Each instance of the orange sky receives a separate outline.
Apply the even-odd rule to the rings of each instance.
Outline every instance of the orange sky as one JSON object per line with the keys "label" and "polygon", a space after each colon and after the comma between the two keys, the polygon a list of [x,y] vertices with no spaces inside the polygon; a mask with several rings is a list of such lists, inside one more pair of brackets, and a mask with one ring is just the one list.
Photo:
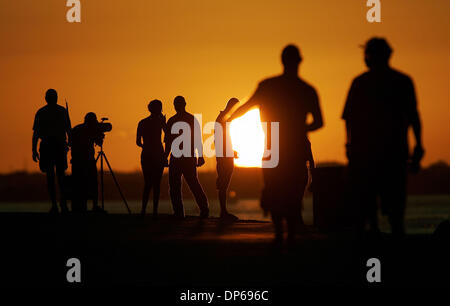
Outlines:
{"label": "orange sky", "polygon": [[[449,100],[450,52],[450,0],[382,0],[382,24],[371,24],[366,21],[365,0],[332,1],[328,0],[206,0],[128,1],[82,0],[82,24],[69,24],[66,20],[66,0],[1,0],[0,5],[0,148],[0,172],[20,170],[38,171],[38,167],[31,160],[31,129],[35,111],[45,103],[43,98],[46,88],[57,88],[62,103],[66,97],[70,104],[73,125],[80,123],[85,113],[91,111],[110,118],[114,126],[107,138],[105,147],[114,168],[118,170],[134,170],[139,168],[139,149],[134,145],[137,122],[147,114],[146,107],[149,100],[156,98],[163,100],[164,111],[169,116],[173,114],[172,101],[176,95],[185,95],[190,113],[203,113],[203,121],[213,121],[228,99],[233,96],[243,100],[253,92],[258,81],[281,71],[279,56],[284,44],[295,43],[301,48],[304,58],[299,73],[318,89],[326,127],[310,135],[317,161],[344,161],[344,125],[340,117],[346,94],[352,78],[365,69],[359,45],[372,35],[386,36],[394,48],[393,66],[411,75],[415,81],[424,128],[425,165],[440,159],[450,162]],[[209,160],[206,169],[212,169],[215,163]]]}

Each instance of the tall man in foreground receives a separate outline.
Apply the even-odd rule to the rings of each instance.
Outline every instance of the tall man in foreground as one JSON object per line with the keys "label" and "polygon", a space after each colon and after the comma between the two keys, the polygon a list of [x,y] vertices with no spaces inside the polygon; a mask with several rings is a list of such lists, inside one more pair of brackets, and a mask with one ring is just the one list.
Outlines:
{"label": "tall man in foreground", "polygon": [[371,231],[378,232],[377,211],[376,197],[380,195],[382,212],[388,215],[393,235],[400,236],[404,235],[404,215],[406,200],[406,178],[409,153],[407,134],[409,126],[413,128],[416,144],[411,160],[411,168],[417,171],[424,152],[422,147],[421,126],[413,82],[410,77],[390,67],[389,62],[392,50],[386,40],[379,38],[372,38],[365,44],[365,62],[369,70],[355,78],[349,91],[342,118],[346,121],[347,139],[347,149],[355,206],[360,215],[359,230],[363,230],[365,226],[369,225]]}
{"label": "tall man in foreground", "polygon": [[[66,109],[57,104],[58,96],[56,90],[52,89],[48,89],[46,93],[45,98],[47,105],[39,109],[35,116],[33,128],[32,147],[32,157],[35,162],[39,161],[39,167],[42,172],[46,173],[48,190],[52,205],[50,212],[54,214],[59,212],[56,199],[55,176],[56,175],[58,182],[60,198],[61,213],[67,213],[68,211],[66,198],[64,192],[64,174],[67,167],[67,156],[68,148],[67,141],[70,134],[71,128],[69,117]],[[39,149],[38,153],[37,146],[40,139]]]}
{"label": "tall man in foreground", "polygon": [[207,198],[198,179],[196,168],[202,166],[205,162],[203,155],[203,148],[201,130],[200,124],[194,116],[186,111],[186,102],[183,96],[177,96],[174,100],[174,107],[177,113],[168,120],[165,135],[165,153],[166,159],[170,153],[169,172],[169,183],[170,195],[174,211],[174,216],[178,218],[185,218],[185,213],[182,198],[182,176],[185,179],[200,209],[200,218],[207,218],[209,215],[209,206]]}
{"label": "tall man in foreground", "polygon": [[[279,133],[278,137],[279,143],[279,161],[277,166],[273,168],[263,168],[263,175],[264,185],[261,198],[261,204],[263,209],[270,212],[275,228],[275,245],[281,245],[283,238],[283,220],[287,220],[288,230],[288,243],[292,243],[295,237],[297,225],[302,222],[302,200],[308,177],[306,163],[309,158],[307,143],[307,132],[313,131],[322,127],[323,123],[318,96],[315,89],[298,76],[299,65],[302,60],[299,49],[293,45],[289,45],[283,49],[281,57],[284,69],[281,75],[267,79],[261,82],[252,97],[231,116],[230,121],[243,115],[252,108],[260,107],[261,121],[269,124],[273,122],[279,122]],[[312,115],[313,122],[307,124],[306,119],[308,114]],[[268,144],[271,137],[269,131],[266,136]],[[272,151],[277,148],[268,148]]]}

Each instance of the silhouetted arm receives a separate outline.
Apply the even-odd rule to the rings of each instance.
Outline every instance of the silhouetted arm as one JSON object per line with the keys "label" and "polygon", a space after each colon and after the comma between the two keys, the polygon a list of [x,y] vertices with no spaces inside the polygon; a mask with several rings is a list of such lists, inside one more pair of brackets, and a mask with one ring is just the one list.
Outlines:
{"label": "silhouetted arm", "polygon": [[421,122],[419,114],[417,107],[417,103],[413,81],[408,78],[406,95],[407,99],[407,110],[409,122],[412,127],[416,143],[413,153],[411,157],[411,168],[412,172],[417,173],[420,169],[420,163],[424,155],[424,150],[422,144],[422,129]]}
{"label": "silhouetted arm", "polygon": [[[166,116],[164,115],[162,115],[162,123],[161,121],[162,126],[162,130],[164,134],[164,139],[165,139],[167,132],[167,123]],[[167,146],[164,142],[163,144],[164,150],[164,155],[165,153],[165,149]],[[165,155],[166,160],[167,158],[167,156],[169,155]]]}
{"label": "silhouetted arm", "polygon": [[345,123],[346,133],[346,143],[348,146],[351,142],[351,132],[350,125],[348,121],[348,119]]}
{"label": "silhouetted arm", "polygon": [[171,127],[172,123],[171,119],[169,119],[165,127],[164,141],[165,145],[164,153],[166,160],[170,154],[171,150],[172,141],[173,141],[171,133]]}
{"label": "silhouetted arm", "polygon": [[310,112],[313,118],[313,119],[312,123],[311,123],[306,126],[306,130],[309,131],[314,131],[323,127],[323,119],[320,107],[319,100],[317,94],[314,89],[312,96],[312,101]]}
{"label": "silhouetted arm", "polygon": [[39,118],[38,113],[37,113],[34,120],[33,127],[32,146],[32,158],[35,162],[39,160],[39,155],[37,150],[37,146],[39,138],[39,132],[38,134],[39,124]]}
{"label": "silhouetted arm", "polygon": [[228,119],[230,122],[235,119],[242,116],[248,112],[251,109],[259,105],[258,104],[254,99],[253,99],[251,99],[237,109]]}
{"label": "silhouetted arm", "polygon": [[229,113],[222,112],[221,111],[219,115],[216,119],[216,123],[217,122],[221,123],[225,121],[226,115]]}
{"label": "silhouetted arm", "polygon": [[200,124],[196,118],[194,116],[194,152],[196,149],[198,158],[197,161],[197,167],[201,167],[205,162],[203,155],[203,147],[202,134]]}
{"label": "silhouetted arm", "polygon": [[162,129],[165,135],[167,131],[167,126],[166,115],[162,115],[162,120],[161,125],[162,123]]}
{"label": "silhouetted arm", "polygon": [[413,130],[416,142],[416,146],[423,147],[422,144],[422,126],[421,122],[420,117],[417,111],[416,111],[412,119],[411,125],[412,125]]}
{"label": "silhouetted arm", "polygon": [[66,114],[66,128],[65,133],[66,131],[67,137],[68,145],[71,146],[72,138],[72,129],[71,122],[69,114],[67,107],[65,110]]}
{"label": "silhouetted arm", "polygon": [[32,141],[32,157],[35,162],[39,160],[39,155],[37,150],[37,146],[39,138],[38,134],[35,129],[33,132]]}
{"label": "silhouetted arm", "polygon": [[138,125],[136,136],[136,145],[139,147],[143,147],[142,138],[142,128],[141,121]]}
{"label": "silhouetted arm", "polygon": [[346,142],[345,146],[346,150],[346,155],[349,160],[351,156],[351,141],[352,143],[351,127],[350,123],[353,105],[355,98],[355,93],[358,86],[357,83],[356,78],[352,83],[348,93],[343,112],[342,117],[343,120],[345,120],[346,138]]}
{"label": "silhouetted arm", "polygon": [[259,106],[261,97],[263,95],[262,92],[262,87],[263,86],[259,85],[255,92],[249,100],[238,108],[235,112],[228,117],[227,121],[231,122],[233,120],[244,115],[245,114],[251,109],[255,107]]}
{"label": "silhouetted arm", "polygon": [[416,147],[422,147],[422,129],[420,117],[417,107],[417,101],[413,82],[410,79],[408,88],[409,94],[410,96],[408,100],[409,100],[409,121],[413,129],[414,134],[416,142]]}

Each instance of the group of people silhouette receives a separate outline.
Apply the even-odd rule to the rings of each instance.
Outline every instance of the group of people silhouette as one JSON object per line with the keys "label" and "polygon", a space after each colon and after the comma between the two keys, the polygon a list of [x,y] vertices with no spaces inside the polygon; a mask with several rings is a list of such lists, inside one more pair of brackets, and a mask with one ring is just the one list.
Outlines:
{"label": "group of people silhouette", "polygon": [[[385,39],[376,37],[368,40],[364,47],[364,59],[368,70],[354,79],[349,90],[342,117],[346,122],[347,138],[346,149],[348,160],[353,203],[358,210],[357,229],[379,232],[377,217],[377,196],[381,201],[382,212],[388,215],[393,234],[404,235],[404,215],[406,200],[406,186],[407,168],[417,172],[424,153],[421,136],[421,125],[413,82],[408,76],[392,68],[389,64],[392,50]],[[219,142],[223,152],[232,149],[227,123],[241,116],[254,107],[259,107],[262,122],[279,122],[279,161],[276,167],[262,169],[264,182],[261,194],[261,207],[271,214],[275,229],[275,244],[283,243],[283,227],[286,220],[288,243],[293,242],[298,229],[302,224],[302,199],[309,177],[308,164],[311,169],[314,165],[308,133],[319,129],[324,125],[317,91],[299,76],[299,66],[303,59],[299,49],[291,44],[283,49],[281,58],[284,69],[281,75],[263,80],[249,100],[234,110],[240,101],[235,98],[229,100],[224,110],[219,113],[216,121],[222,128],[222,137],[216,137],[216,149]],[[149,116],[138,123],[136,145],[142,148],[141,163],[145,183],[142,199],[142,214],[145,214],[150,192],[153,188],[153,216],[157,216],[161,180],[164,168],[169,167],[169,189],[175,218],[185,218],[182,197],[182,176],[188,185],[200,209],[200,218],[207,218],[210,214],[208,200],[198,179],[197,168],[204,164],[201,130],[195,117],[186,110],[186,99],[178,95],[174,100],[175,115],[168,120],[163,114],[161,101],[153,100],[148,104]],[[68,144],[72,149],[72,159],[73,173],[82,187],[77,191],[87,197],[88,192],[94,199],[94,208],[98,210],[94,144],[101,144],[103,137],[95,114],[88,113],[83,124],[71,129],[69,116],[65,108],[57,104],[57,92],[49,88],[45,97],[47,104],[36,113],[33,131],[33,160],[39,160],[40,169],[47,174],[48,188],[52,204],[51,212],[58,212],[55,190],[55,174],[61,191],[61,212],[68,212],[64,189],[64,172],[67,168]],[[237,217],[229,213],[226,206],[227,192],[233,173],[235,156],[216,154],[217,186],[222,218],[235,221]],[[173,153],[172,144],[178,135],[173,132],[173,126],[180,122],[189,124],[191,138],[188,157]],[[413,129],[416,141],[413,155],[409,153],[407,133],[410,125]],[[267,141],[271,139],[270,128],[266,134]],[[38,153],[37,146],[39,138],[41,141]],[[75,133],[79,140],[73,141]]]}

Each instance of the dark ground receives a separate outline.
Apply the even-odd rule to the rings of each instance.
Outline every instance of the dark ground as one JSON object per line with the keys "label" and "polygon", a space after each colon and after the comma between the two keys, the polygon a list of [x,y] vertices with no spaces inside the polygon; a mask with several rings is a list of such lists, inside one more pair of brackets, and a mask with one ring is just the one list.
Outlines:
{"label": "dark ground", "polygon": [[[105,286],[169,286],[183,289],[211,287],[238,288],[273,288],[311,286],[346,286],[359,287],[382,286],[419,287],[430,286],[449,287],[448,242],[429,235],[408,236],[402,240],[395,240],[387,235],[377,240],[358,242],[348,233],[334,234],[320,233],[309,227],[306,233],[299,235],[297,243],[291,251],[275,252],[271,249],[272,227],[268,222],[242,221],[229,225],[222,225],[218,219],[201,220],[192,216],[182,221],[177,221],[168,216],[162,216],[157,220],[152,220],[151,216],[123,215],[50,216],[46,214],[14,213],[4,213],[0,216],[1,242],[0,269],[0,283],[2,287],[17,286],[61,286],[65,287],[76,286],[94,287]],[[82,267],[82,284],[71,284],[66,282],[66,261],[73,256],[80,259]],[[366,280],[366,260],[372,257],[380,258],[382,283],[369,285]]]}

